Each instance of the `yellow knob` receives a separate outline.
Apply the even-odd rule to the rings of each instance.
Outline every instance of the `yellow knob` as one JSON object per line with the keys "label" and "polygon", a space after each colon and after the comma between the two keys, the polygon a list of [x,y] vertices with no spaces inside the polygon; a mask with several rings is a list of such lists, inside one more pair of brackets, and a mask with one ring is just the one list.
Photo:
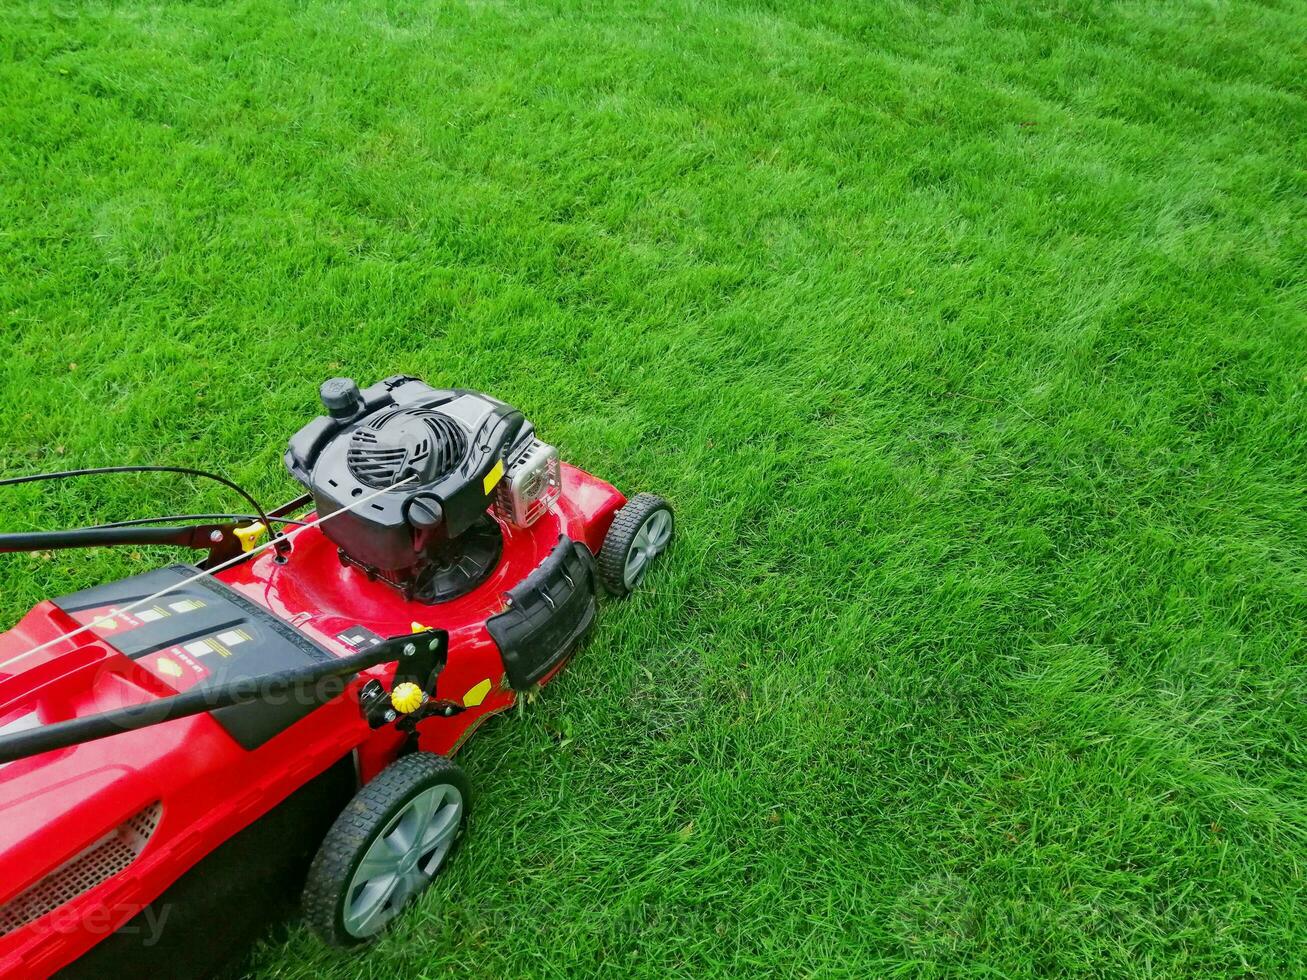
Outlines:
{"label": "yellow knob", "polygon": [[234,532],[241,543],[243,552],[250,552],[268,531],[267,526],[261,522],[256,522],[245,526],[236,528]]}
{"label": "yellow knob", "polygon": [[402,714],[409,714],[419,709],[426,699],[425,694],[417,684],[410,682],[405,682],[395,686],[391,693],[391,703],[395,710]]}

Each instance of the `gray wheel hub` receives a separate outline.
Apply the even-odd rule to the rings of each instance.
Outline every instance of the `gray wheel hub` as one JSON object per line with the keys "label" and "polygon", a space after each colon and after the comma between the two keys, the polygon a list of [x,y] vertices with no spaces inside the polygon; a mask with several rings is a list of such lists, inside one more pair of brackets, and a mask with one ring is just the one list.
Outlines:
{"label": "gray wheel hub", "polygon": [[650,514],[637,532],[627,553],[623,576],[626,587],[632,590],[640,582],[652,561],[668,546],[672,532],[672,517],[668,511],[660,509]]}
{"label": "gray wheel hub", "polygon": [[443,863],[456,837],[463,816],[464,803],[461,793],[453,785],[441,784],[423,791],[407,802],[374,839],[354,872],[345,896],[343,924],[348,933],[357,938],[372,936],[384,929],[406,904],[426,887]]}

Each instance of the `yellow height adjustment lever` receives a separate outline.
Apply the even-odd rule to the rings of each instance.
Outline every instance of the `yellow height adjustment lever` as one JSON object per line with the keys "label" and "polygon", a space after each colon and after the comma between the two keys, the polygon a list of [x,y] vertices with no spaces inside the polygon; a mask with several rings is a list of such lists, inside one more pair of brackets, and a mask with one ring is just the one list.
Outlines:
{"label": "yellow height adjustment lever", "polygon": [[234,532],[241,543],[243,552],[249,553],[268,532],[267,526],[261,522],[255,522],[242,527],[237,527]]}

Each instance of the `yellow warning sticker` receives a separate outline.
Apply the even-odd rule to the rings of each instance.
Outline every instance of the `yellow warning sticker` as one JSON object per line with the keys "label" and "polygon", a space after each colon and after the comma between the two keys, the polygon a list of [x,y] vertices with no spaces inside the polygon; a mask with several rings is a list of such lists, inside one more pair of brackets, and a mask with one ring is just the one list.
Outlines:
{"label": "yellow warning sticker", "polygon": [[463,703],[465,707],[470,707],[477,706],[483,703],[491,688],[491,680],[485,679],[474,686],[466,692],[463,698]]}
{"label": "yellow warning sticker", "polygon": [[503,460],[499,460],[483,480],[484,494],[489,495],[496,486],[502,477],[504,472]]}

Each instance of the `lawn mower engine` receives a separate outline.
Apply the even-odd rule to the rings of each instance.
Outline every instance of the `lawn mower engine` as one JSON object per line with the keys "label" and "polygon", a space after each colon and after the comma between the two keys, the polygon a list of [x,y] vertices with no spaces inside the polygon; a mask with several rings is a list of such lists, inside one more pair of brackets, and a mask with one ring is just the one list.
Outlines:
{"label": "lawn mower engine", "polygon": [[394,488],[396,493],[385,493],[324,525],[325,534],[338,545],[340,559],[399,590],[407,599],[432,604],[459,598],[481,584],[497,566],[504,546],[500,525],[487,511],[488,502],[505,525],[526,529],[541,517],[562,491],[558,451],[535,438],[533,427],[518,410],[480,393],[456,389],[437,390],[415,378],[398,375],[361,391],[351,379],[335,378],[323,384],[319,393],[329,415],[317,418],[292,437],[285,461],[289,471],[312,492],[319,516],[337,513],[366,495]]}

